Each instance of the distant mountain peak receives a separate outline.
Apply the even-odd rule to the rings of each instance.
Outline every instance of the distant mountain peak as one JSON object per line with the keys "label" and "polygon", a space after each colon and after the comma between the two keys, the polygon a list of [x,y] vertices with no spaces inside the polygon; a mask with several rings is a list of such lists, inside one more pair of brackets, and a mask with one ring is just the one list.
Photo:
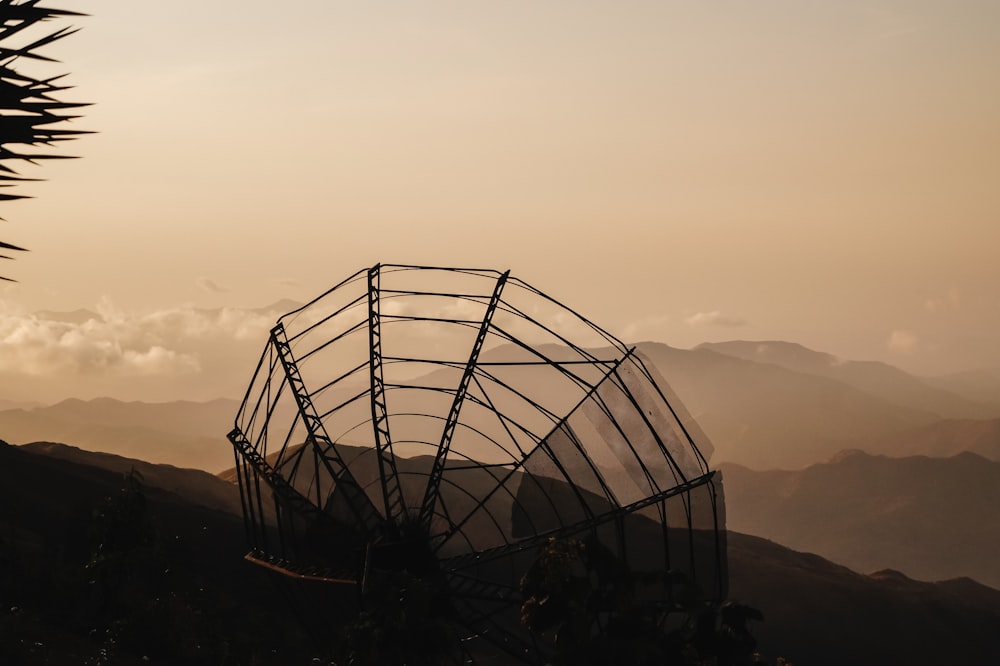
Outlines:
{"label": "distant mountain peak", "polygon": [[870,458],[874,456],[860,449],[853,448],[851,449],[845,449],[838,452],[829,459],[827,464],[834,465],[839,464],[854,458]]}
{"label": "distant mountain peak", "polygon": [[843,360],[831,354],[815,351],[797,343],[771,340],[759,341],[733,341],[701,344],[696,349],[707,350],[746,361],[777,366],[802,374],[808,374],[833,379],[869,394],[907,408],[914,409],[942,417],[977,418],[991,418],[1000,414],[1000,405],[992,405],[976,402],[932,385],[894,366],[878,361]]}
{"label": "distant mountain peak", "polygon": [[886,568],[870,573],[869,577],[876,580],[887,581],[913,582],[912,579],[900,571],[890,568]]}
{"label": "distant mountain peak", "polygon": [[837,366],[843,363],[841,359],[829,353],[816,351],[798,343],[778,340],[764,340],[758,341],[735,340],[722,342],[700,344],[695,349],[705,349],[750,360],[792,367],[828,368]]}

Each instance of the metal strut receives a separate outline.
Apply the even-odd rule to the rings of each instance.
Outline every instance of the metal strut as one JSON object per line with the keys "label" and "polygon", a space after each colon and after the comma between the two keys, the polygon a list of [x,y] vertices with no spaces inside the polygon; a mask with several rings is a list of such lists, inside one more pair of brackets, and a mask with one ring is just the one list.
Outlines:
{"label": "metal strut", "polygon": [[492,318],[499,304],[502,291],[509,275],[509,270],[500,275],[496,284],[457,390],[443,430],[439,445],[429,477],[419,516],[420,524],[429,529],[437,501],[445,463],[463,404],[490,326]]}
{"label": "metal strut", "polygon": [[293,511],[305,516],[314,516],[328,524],[333,524],[333,517],[325,513],[297,490],[267,462],[249,441],[239,428],[234,428],[227,436],[239,455],[253,468],[255,474],[264,478],[275,494]]}
{"label": "metal strut", "polygon": [[405,505],[400,487],[389,428],[383,376],[383,362],[381,348],[380,319],[380,264],[368,271],[368,288],[371,402],[372,422],[384,503],[386,521],[390,524],[397,524],[405,515]]}
{"label": "metal strut", "polygon": [[271,330],[271,342],[274,346],[285,372],[288,385],[294,396],[301,415],[309,434],[309,438],[334,481],[345,493],[345,497],[350,508],[361,525],[370,533],[374,533],[380,521],[376,511],[370,500],[355,479],[330,439],[305,387],[285,334],[283,324],[279,323]]}

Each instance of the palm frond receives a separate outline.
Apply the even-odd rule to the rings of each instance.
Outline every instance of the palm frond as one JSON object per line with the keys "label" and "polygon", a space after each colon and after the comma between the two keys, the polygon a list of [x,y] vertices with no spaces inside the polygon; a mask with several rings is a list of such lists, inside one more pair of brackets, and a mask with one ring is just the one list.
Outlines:
{"label": "palm frond", "polygon": [[[90,132],[51,126],[67,122],[80,117],[66,112],[89,104],[61,101],[55,96],[72,88],[61,83],[62,75],[45,78],[38,78],[15,67],[22,61],[58,62],[38,51],[54,42],[75,33],[78,28],[62,27],[39,36],[28,36],[31,29],[51,20],[85,15],[78,12],[41,6],[41,0],[0,0],[0,188],[10,187],[18,183],[38,180],[20,176],[16,170],[4,162],[21,161],[32,163],[45,159],[66,159],[70,156],[45,152],[25,152],[10,149],[7,145],[18,145],[36,148],[50,147],[60,142],[72,140]],[[0,192],[0,202],[31,197]],[[26,249],[0,241],[0,249],[18,252]],[[17,44],[15,38],[26,36],[27,44]],[[0,281],[15,281],[10,278],[0,275]],[[11,257],[0,255],[4,260]]]}

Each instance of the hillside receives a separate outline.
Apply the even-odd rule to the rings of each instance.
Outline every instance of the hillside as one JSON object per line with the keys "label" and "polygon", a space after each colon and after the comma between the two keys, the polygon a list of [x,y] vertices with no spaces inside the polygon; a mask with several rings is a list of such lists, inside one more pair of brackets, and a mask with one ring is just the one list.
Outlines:
{"label": "hillside", "polygon": [[1000,419],[973,420],[969,419],[947,419],[928,424],[907,429],[870,440],[857,442],[857,447],[868,452],[886,455],[898,455],[901,451],[911,455],[922,455],[934,457],[949,457],[964,452],[974,453],[996,462],[1000,462]]}
{"label": "hillside", "polygon": [[638,348],[660,371],[714,444],[713,464],[732,462],[754,469],[795,468],[826,460],[838,451],[857,442],[936,422],[940,417],[931,413],[897,405],[833,379],[795,372],[776,365],[753,362],[705,349],[681,350],[659,343],[641,343]]}
{"label": "hillside", "polygon": [[[1000,419],[944,418],[942,414],[969,413],[991,408],[927,384],[888,365],[845,362],[831,367],[833,357],[789,343],[766,343],[771,351],[761,355],[746,346],[757,343],[721,343],[684,351],[658,343],[640,343],[638,350],[667,382],[709,440],[703,451],[714,463],[729,462],[760,470],[800,468],[825,461],[844,448],[858,448],[884,455],[951,455],[965,450],[1000,461]],[[178,466],[217,472],[232,466],[232,450],[225,437],[237,412],[238,401],[220,399],[202,403],[185,401],[150,403],[101,398],[87,401],[67,400],[51,406],[0,410],[0,437],[17,444],[39,441],[62,441],[82,448]],[[451,385],[458,380],[442,371],[418,378],[421,383]],[[485,351],[484,358],[503,361],[510,352],[501,347]],[[333,401],[355,389],[351,386],[326,391],[326,399]],[[557,357],[560,349],[549,346],[544,351]],[[739,356],[761,356],[755,361]]]}
{"label": "hillside", "polygon": [[234,492],[233,484],[203,470],[179,468],[171,465],[154,463],[107,453],[87,451],[76,447],[50,442],[35,442],[21,445],[20,449],[50,458],[107,470],[122,475],[134,470],[139,473],[145,485],[163,490],[183,497],[185,502],[242,517],[242,510],[238,493]]}
{"label": "hillside", "polygon": [[916,581],[888,569],[864,576],[813,554],[798,552],[762,538],[729,532],[730,596],[763,611],[765,621],[753,627],[762,653],[769,658],[781,655],[796,665],[819,666],[860,666],[970,664],[999,663],[1000,645],[993,639],[1000,630],[1000,592],[965,578],[933,583]]}
{"label": "hillside", "polygon": [[[275,612],[285,598],[262,571],[241,559],[245,549],[241,518],[193,504],[179,494],[148,485],[140,496],[126,496],[123,474],[46,455],[44,446],[29,450],[0,443],[0,634],[0,663],[33,665],[102,663],[267,664],[308,663],[310,643],[287,613]],[[179,475],[172,483],[180,494],[205,482],[200,473],[178,469]]]}
{"label": "hillside", "polygon": [[729,341],[701,344],[695,349],[703,349],[754,362],[775,365],[798,373],[830,378],[898,406],[932,413],[942,418],[965,419],[986,419],[1000,416],[1000,404],[973,400],[935,385],[932,381],[921,379],[883,362],[842,360],[826,353],[814,351],[796,343],[780,341]]}
{"label": "hillside", "polygon": [[848,451],[827,463],[814,465],[802,470],[760,472],[729,464],[722,465],[727,501],[727,523],[730,529],[771,539],[797,550],[813,552],[859,571],[893,568],[920,579],[935,580],[967,576],[1000,589],[1000,564],[995,556],[1000,550],[1000,464],[967,452],[947,459],[920,457],[892,458]]}
{"label": "hillside", "polygon": [[983,370],[968,371],[933,377],[929,377],[925,379],[928,384],[963,396],[972,400],[985,403],[1000,404],[1000,368],[988,368]]}
{"label": "hillside", "polygon": [[[921,583],[888,571],[866,577],[813,555],[798,553],[759,538],[733,533],[729,535],[731,597],[764,610],[765,622],[753,625],[767,659],[779,656],[811,666],[907,664],[917,666],[947,663],[992,663],[1000,659],[1000,646],[992,639],[1000,628],[1000,593],[967,580]],[[154,663],[174,654],[175,663],[222,663],[219,653],[210,652],[229,644],[228,663],[309,663],[308,642],[299,636],[284,598],[259,569],[243,562],[243,527],[236,517],[192,505],[184,499],[184,479],[195,472],[179,469],[173,478],[178,494],[148,488],[149,514],[163,545],[155,557],[164,557],[175,605],[139,634],[130,633],[130,624],[118,626],[123,638],[115,646],[117,663],[144,663],[141,655],[152,653]],[[77,616],[89,603],[77,586],[76,569],[85,560],[92,512],[121,487],[121,475],[101,469],[25,449],[0,445],[0,519],[4,532],[5,576],[0,577],[0,595],[6,608],[16,604],[18,613],[0,615],[0,626],[28,639],[1,648],[28,663],[81,663],[109,646],[102,633],[91,632],[97,620]],[[134,644],[134,639],[160,640],[165,632],[177,632],[174,644]],[[204,636],[205,645],[195,649],[190,636]],[[141,646],[158,651],[139,653]]]}

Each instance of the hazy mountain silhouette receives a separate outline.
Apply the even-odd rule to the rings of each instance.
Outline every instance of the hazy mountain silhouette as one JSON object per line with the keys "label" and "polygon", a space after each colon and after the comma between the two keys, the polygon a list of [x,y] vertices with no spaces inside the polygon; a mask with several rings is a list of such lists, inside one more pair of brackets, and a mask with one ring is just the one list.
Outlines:
{"label": "hazy mountain silhouette", "polygon": [[[260,568],[243,561],[245,533],[242,518],[193,503],[186,498],[190,488],[203,488],[205,473],[181,469],[173,478],[154,473],[143,493],[152,544],[138,546],[142,561],[130,560],[110,543],[95,541],[102,527],[101,512],[109,509],[125,484],[122,473],[49,455],[60,450],[41,446],[32,450],[0,443],[0,600],[0,664],[175,663],[289,664],[309,662],[311,646],[292,617],[282,595]],[[108,625],[108,603],[94,569],[96,549],[98,566],[130,573],[125,583],[110,592],[126,602],[125,615]],[[138,469],[151,470],[147,462],[123,461]],[[175,493],[156,487],[167,478]]]}
{"label": "hazy mountain silhouette", "polygon": [[[714,462],[735,462],[757,469],[801,467],[826,460],[838,451],[938,422],[938,414],[901,405],[832,378],[793,371],[777,365],[749,361],[703,348],[690,350],[676,349],[660,343],[638,344],[638,351],[663,378],[693,417],[690,422],[705,431],[709,443],[702,452]],[[449,386],[456,384],[454,369],[435,371],[417,379],[419,384]],[[518,357],[518,350],[505,345],[484,352],[483,358],[492,361],[503,361]],[[560,358],[560,347],[546,344],[538,349],[551,358]],[[534,385],[540,391],[544,391],[547,379],[543,373],[536,373]],[[908,455],[916,452],[903,441],[893,455]],[[966,404],[961,398],[953,397],[960,404]]]}
{"label": "hazy mountain silhouette", "polygon": [[797,550],[813,552],[860,571],[893,568],[926,581],[963,576],[1000,588],[1000,520],[1000,464],[970,453],[942,459],[922,457],[890,458],[853,451],[843,453],[829,462],[794,471],[753,471],[737,465],[722,464],[730,528],[772,539]]}
{"label": "hazy mountain silhouette", "polygon": [[[950,455],[967,449],[1000,460],[1000,423],[996,420],[958,419],[942,420],[936,413],[902,406],[898,397],[894,401],[833,378],[791,370],[781,365],[751,361],[714,351],[706,346],[691,350],[676,349],[660,343],[640,343],[639,350],[659,372],[707,435],[714,449],[702,451],[715,462],[733,462],[753,469],[796,468],[825,461],[843,448],[859,448],[884,455]],[[51,406],[0,410],[0,436],[12,442],[59,441],[83,448],[216,472],[232,465],[226,435],[238,408],[236,400],[217,400],[201,403],[182,401],[157,403],[127,402],[103,398],[89,401],[67,400]],[[823,366],[831,357],[780,342],[777,349],[787,351],[804,366]],[[922,393],[913,387],[920,381],[886,366],[875,374],[895,378],[924,398],[939,390],[927,387]],[[451,386],[457,382],[454,369],[446,369],[417,379],[421,384]],[[486,351],[483,357],[496,361],[518,352],[503,346]],[[354,385],[329,389],[324,396],[332,401],[357,389]],[[950,394],[954,408],[975,404]],[[561,350],[550,344],[541,351],[558,359]],[[867,373],[867,364],[859,364],[858,369]],[[539,373],[536,384],[546,381]]]}
{"label": "hazy mountain silhouette", "polygon": [[[924,584],[889,571],[865,576],[814,555],[799,553],[760,538],[729,533],[731,597],[764,611],[765,621],[752,626],[765,656],[771,660],[780,655],[798,663],[816,666],[907,664],[917,666],[947,663],[993,663],[1000,659],[1000,645],[994,639],[1000,622],[1000,592],[966,579]],[[85,538],[88,515],[121,485],[121,474],[50,455],[66,452],[54,447],[21,448],[0,445],[0,495],[2,506],[18,508],[1,512],[8,556],[3,582],[10,584],[11,600],[20,606],[16,628],[24,635],[44,636],[44,656],[52,663],[82,663],[80,656],[95,655],[103,644],[76,621],[61,620],[87,601],[72,588],[47,595],[54,568],[73,566],[74,540]],[[264,571],[241,560],[245,547],[242,523],[231,514],[210,510],[187,501],[186,477],[195,488],[204,481],[196,471],[178,469],[169,477],[175,493],[156,489],[157,476],[149,480],[148,501],[159,531],[167,537],[164,554],[169,559],[171,584],[177,590],[201,590],[189,604],[197,606],[193,621],[213,628],[215,640],[230,643],[232,663],[251,663],[236,649],[266,644],[269,650],[255,663],[306,663],[309,659],[293,659],[306,643],[295,635],[288,603],[266,579]],[[121,663],[144,663],[125,646],[118,646]],[[180,623],[169,630],[179,632],[199,630]]]}
{"label": "hazy mountain silhouette", "polygon": [[890,434],[870,441],[859,441],[857,447],[871,453],[887,455],[894,455],[902,451],[912,454],[936,457],[950,457],[966,451],[980,455],[990,460],[1000,462],[1000,419],[979,420],[965,419],[948,419]]}
{"label": "hazy mountain silhouette", "polygon": [[52,458],[124,474],[134,470],[141,474],[144,484],[181,496],[190,503],[242,517],[242,510],[238,494],[234,492],[233,484],[205,471],[197,469],[180,468],[170,465],[153,463],[108,453],[94,452],[63,444],[50,442],[35,442],[20,446],[22,450]]}
{"label": "hazy mountain silhouette", "polygon": [[16,409],[32,409],[41,406],[39,404],[14,400],[0,399],[0,411]]}
{"label": "hazy mountain silhouette", "polygon": [[843,361],[827,353],[814,351],[796,343],[777,341],[729,341],[701,344],[695,349],[706,349],[745,360],[776,365],[797,372],[831,378],[894,404],[936,414],[944,418],[991,418],[1000,416],[1000,405],[974,401],[909,374],[891,365],[874,361]]}
{"label": "hazy mountain silhouette", "polygon": [[926,378],[927,384],[958,394],[975,401],[993,404],[1000,404],[1000,367],[980,370],[956,373],[935,377]]}
{"label": "hazy mountain silhouette", "polygon": [[865,576],[815,555],[799,552],[760,538],[730,531],[728,541],[731,597],[762,610],[766,621],[752,626],[762,654],[770,659],[781,655],[793,663],[814,666],[885,666],[891,664],[989,664],[1000,660],[1000,642],[995,640],[1000,623],[1000,592],[965,578],[940,582],[920,582],[888,569]]}
{"label": "hazy mountain silhouette", "polygon": [[777,365],[753,362],[705,349],[681,350],[659,343],[638,344],[638,349],[653,362],[709,437],[715,448],[714,462],[734,462],[754,469],[795,468],[826,460],[841,449],[852,447],[860,440],[867,440],[940,420],[935,414],[898,405],[833,379],[792,371]]}
{"label": "hazy mountain silhouette", "polygon": [[124,402],[106,398],[87,401],[69,399],[51,406],[0,411],[0,437],[15,444],[43,441],[63,442],[92,451],[99,451],[184,467],[216,471],[231,466],[233,458],[226,436],[238,406],[237,401],[221,399],[203,403],[184,401],[161,403]]}

